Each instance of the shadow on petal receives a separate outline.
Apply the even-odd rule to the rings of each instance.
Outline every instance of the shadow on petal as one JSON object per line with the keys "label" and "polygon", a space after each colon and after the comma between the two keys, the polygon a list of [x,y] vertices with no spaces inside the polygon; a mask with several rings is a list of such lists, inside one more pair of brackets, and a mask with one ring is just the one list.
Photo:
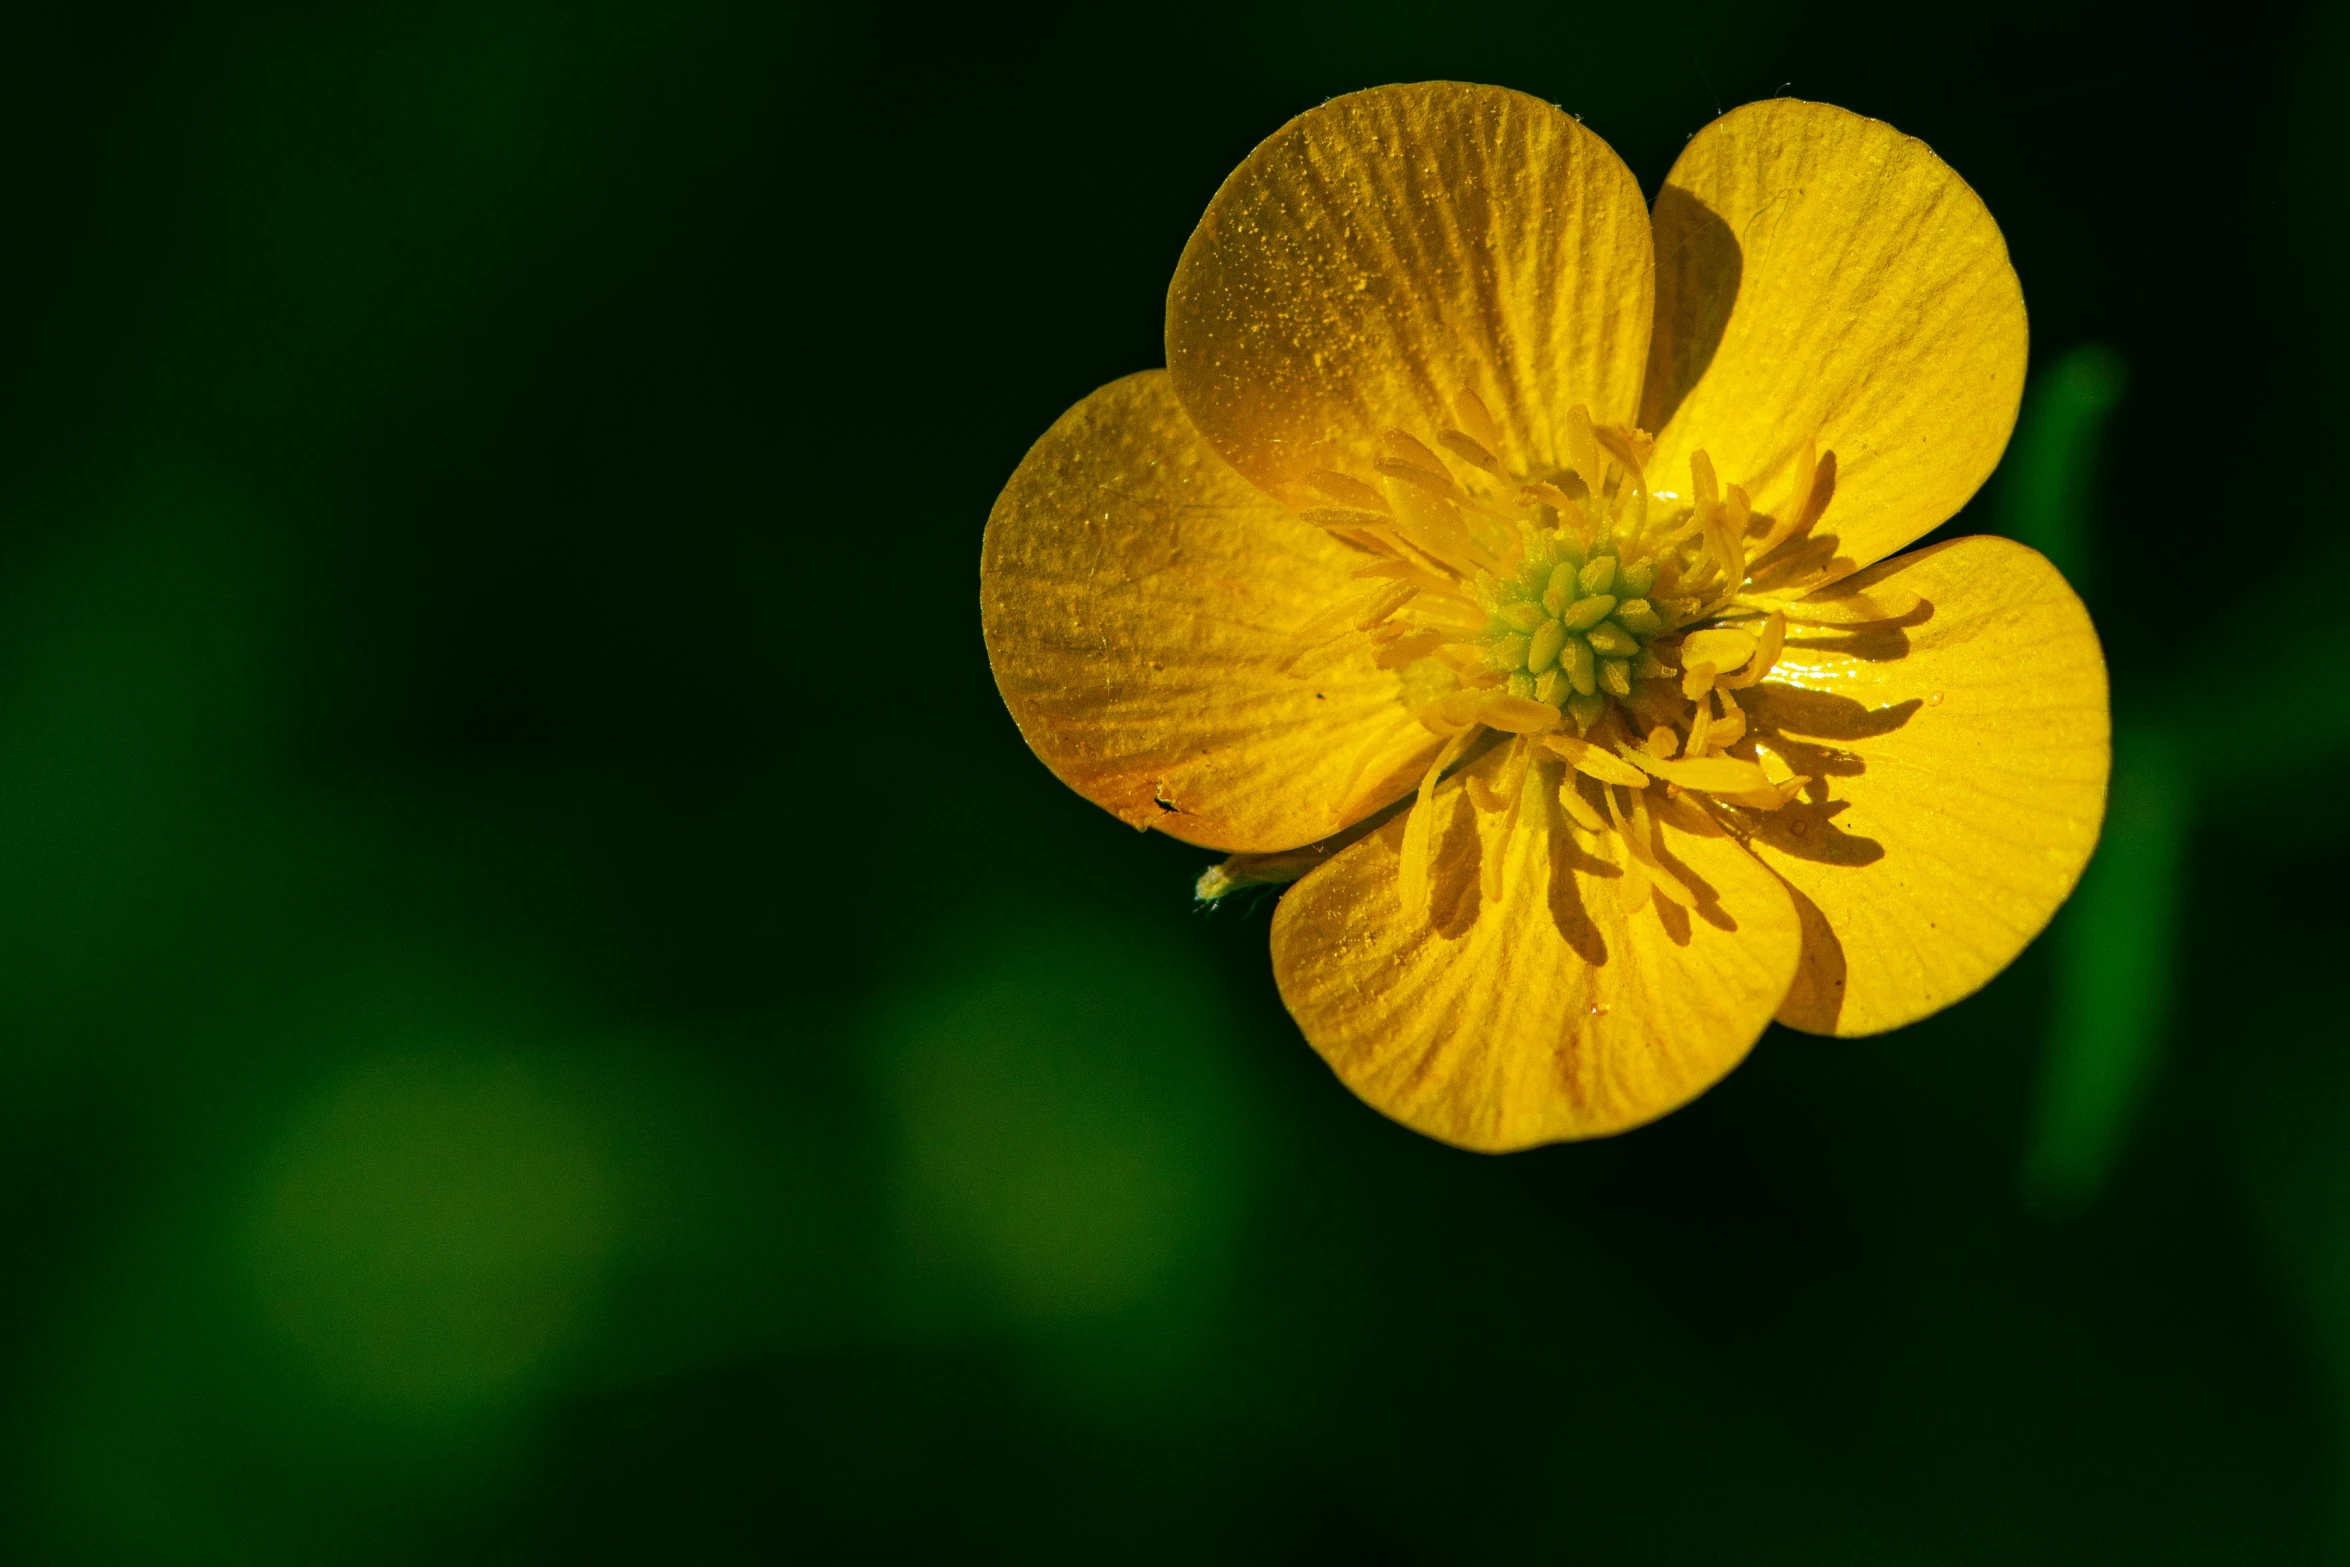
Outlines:
{"label": "shadow on petal", "polygon": [[[1836,826],[1833,819],[1849,810],[1849,802],[1802,800],[1768,813],[1748,813],[1752,838],[1777,851],[1804,860],[1843,867],[1861,867],[1884,859],[1885,847],[1877,840],[1849,833]],[[1862,770],[1856,766],[1849,770],[1856,775]]]}
{"label": "shadow on petal", "polygon": [[1906,725],[1923,704],[1914,698],[1874,709],[1843,695],[1766,682],[1748,693],[1741,702],[1757,731],[1766,730],[1777,736],[1800,736],[1818,740],[1847,741],[1884,736]]}
{"label": "shadow on petal", "polygon": [[[1737,932],[1739,925],[1724,907],[1716,889],[1673,852],[1667,839],[1661,836],[1655,848],[1660,861],[1696,898],[1696,915],[1710,925],[1727,933]],[[1676,945],[1687,945],[1687,911],[1660,898],[1659,907],[1681,917],[1680,933],[1675,936]],[[1676,814],[1674,824],[1688,831],[1690,819],[1703,821],[1708,835],[1718,834],[1710,820],[1691,813],[1686,817]],[[1667,917],[1668,930],[1675,929],[1672,918]]]}
{"label": "shadow on petal", "polygon": [[1658,193],[1651,216],[1656,245],[1657,308],[1640,423],[1645,430],[1661,431],[1712,363],[1730,321],[1744,274],[1743,252],[1735,233],[1724,219],[1689,190],[1669,184]]}
{"label": "shadow on petal", "polygon": [[1548,906],[1552,921],[1562,939],[1576,956],[1596,968],[1609,962],[1608,946],[1583,903],[1579,882],[1582,877],[1621,877],[1619,868],[1590,854],[1577,841],[1563,821],[1554,824],[1548,836],[1550,876]]}
{"label": "shadow on petal", "polygon": [[1816,903],[1790,883],[1788,888],[1801,928],[1801,954],[1793,983],[1776,1017],[1780,1023],[1816,1034],[1834,1034],[1847,990],[1847,964],[1842,942]]}
{"label": "shadow on petal", "polygon": [[1476,819],[1477,813],[1465,790],[1456,786],[1430,803],[1429,808],[1446,813],[1435,826],[1438,836],[1431,873],[1432,925],[1437,934],[1449,940],[1461,939],[1475,926],[1482,906],[1481,870],[1481,841]]}

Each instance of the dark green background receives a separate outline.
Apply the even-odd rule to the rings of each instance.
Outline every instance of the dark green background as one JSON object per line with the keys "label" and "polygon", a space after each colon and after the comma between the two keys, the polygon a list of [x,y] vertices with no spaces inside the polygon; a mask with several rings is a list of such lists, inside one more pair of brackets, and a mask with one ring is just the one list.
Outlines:
{"label": "dark green background", "polygon": [[[11,7],[0,30],[0,1302],[0,1557],[45,1563],[742,1562],[842,1559],[2007,1563],[2316,1562],[2350,1555],[2350,1081],[2339,773],[2350,747],[2342,482],[2350,272],[2350,38],[2331,11],[2069,3],[1058,8],[935,16],[889,7],[471,2],[398,6]],[[1296,1037],[1269,982],[1265,907],[1191,912],[1201,852],[1131,833],[1059,787],[1022,747],[992,690],[974,612],[981,521],[1027,443],[1092,386],[1159,361],[1163,287],[1221,176],[1285,118],[1339,90],[1444,75],[1522,87],[1581,113],[1653,188],[1715,109],[1784,90],[1887,118],[1947,156],[2002,221],[2033,313],[2035,387],[2015,456],[1962,522],[2041,541],[2089,589],[2114,665],[2124,745],[2108,851],[2066,920],[1981,996],[1895,1037],[1835,1043],[1779,1033],[1696,1107],[1616,1141],[1488,1160],[1425,1143],[1355,1103]]]}

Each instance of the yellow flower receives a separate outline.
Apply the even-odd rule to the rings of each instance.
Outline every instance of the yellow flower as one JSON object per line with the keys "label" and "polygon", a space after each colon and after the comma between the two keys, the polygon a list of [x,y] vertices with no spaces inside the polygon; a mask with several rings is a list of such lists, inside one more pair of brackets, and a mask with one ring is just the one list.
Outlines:
{"label": "yellow flower", "polygon": [[1502,89],[1435,82],[1356,93],[1301,115],[1262,144],[1220,189],[1184,252],[1168,296],[1167,368],[1114,382],[1073,407],[1028,453],[991,513],[983,553],[983,625],[999,688],[1030,746],[1069,785],[1128,822],[1239,856],[1203,879],[1203,894],[1312,867],[1277,907],[1271,941],[1280,992],[1309,1041],[1366,1102],[1435,1138],[1493,1151],[1613,1132],[1665,1114],[1727,1074],[1770,1022],[1846,1036],[1897,1028],[1973,992],[2015,957],[2071,890],[2097,838],[2110,756],[2102,651],[2078,598],[2039,554],[1995,537],[1964,538],[1886,560],[1959,509],[1995,466],[2012,428],[2026,366],[2026,312],[2000,231],[1975,193],[1922,143],[1835,107],[1781,99],[1731,111],[1692,139],[1650,213],[1632,176],[1602,140],[1553,107]]}

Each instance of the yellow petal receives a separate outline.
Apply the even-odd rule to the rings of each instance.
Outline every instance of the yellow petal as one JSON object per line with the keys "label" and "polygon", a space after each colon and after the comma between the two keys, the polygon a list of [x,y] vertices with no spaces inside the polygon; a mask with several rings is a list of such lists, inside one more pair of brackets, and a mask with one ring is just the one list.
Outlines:
{"label": "yellow petal", "polygon": [[1636,180],[1606,143],[1556,108],[1516,92],[1449,82],[1358,91],[1306,112],[1272,135],[1225,181],[1184,251],[1168,295],[1167,361],[1184,405],[1209,441],[1250,478],[1275,489],[1327,467],[1369,477],[1381,433],[1396,427],[1431,445],[1445,429],[1480,422],[1459,404],[1465,389],[1488,411],[1502,461],[1546,474],[1564,462],[1568,410],[1579,403],[1601,422],[1632,417],[1646,357],[1653,294],[1648,219]]}
{"label": "yellow petal", "polygon": [[1705,450],[1724,481],[1743,484],[1759,512],[1775,517],[1795,500],[1806,442],[1835,457],[1833,493],[1817,526],[1808,579],[1820,581],[1888,556],[1954,514],[1995,467],[2014,423],[2026,365],[2027,326],[2022,294],[1998,226],[1975,192],[1921,141],[1834,106],[1779,99],[1738,108],[1699,132],[1679,158],[1656,202],[1657,319],[1642,421],[1660,432],[1650,479],[1660,488],[1687,491],[1692,454]]}
{"label": "yellow petal", "polygon": [[[1396,889],[1407,818],[1393,819],[1298,883],[1278,905],[1271,934],[1276,976],[1285,1001],[1307,1038],[1356,1094],[1404,1124],[1457,1146],[1494,1152],[1614,1133],[1650,1120],[1694,1098],[1738,1064],[1777,1008],[1795,970],[1801,937],[1787,888],[1690,805],[1666,805],[1664,869],[1698,897],[1694,912],[1649,893],[1625,909],[1626,844],[1614,833],[1582,834],[1555,813],[1543,829],[1516,831],[1502,856],[1503,897],[1488,903],[1479,881],[1484,838],[1506,831],[1506,816],[1477,811],[1456,781],[1436,796],[1433,916],[1405,914]],[[1478,765],[1489,774],[1503,765],[1498,749]]]}
{"label": "yellow petal", "polygon": [[[2071,890],[2097,841],[2110,760],[2106,675],[2098,639],[2078,598],[2040,554],[2002,538],[1968,537],[1902,557],[1839,584],[1809,610],[1837,623],[1792,624],[1772,678],[1741,695],[1756,738],[1812,784],[1782,811],[1754,818],[1749,847],[1808,899],[1806,960],[1780,1020],[1811,1032],[1858,1036],[1904,1025],[1965,997],[2003,969],[2044,925]],[[1854,605],[1912,604],[1895,619],[1843,619]]]}
{"label": "yellow petal", "polygon": [[1071,787],[1136,827],[1155,827],[1187,842],[1228,851],[1263,852],[1296,847],[1325,837],[1409,789],[1439,742],[1412,718],[1403,696],[1406,670],[1379,670],[1360,635],[1287,673],[1298,629],[1388,585],[1349,579],[1366,558],[1298,519],[1240,478],[1200,441],[1177,404],[1164,371],[1114,381],[1069,410],[1032,448],[997,501],[984,534],[981,592],[984,637],[1000,691],[1030,747]]}

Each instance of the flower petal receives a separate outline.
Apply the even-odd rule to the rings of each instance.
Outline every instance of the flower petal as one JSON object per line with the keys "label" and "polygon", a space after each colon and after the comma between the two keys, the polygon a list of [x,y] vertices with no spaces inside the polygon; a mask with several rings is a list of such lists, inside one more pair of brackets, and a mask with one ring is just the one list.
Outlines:
{"label": "flower petal", "polygon": [[1249,477],[1275,490],[1318,468],[1367,471],[1380,433],[1401,427],[1426,444],[1460,421],[1455,400],[1466,389],[1484,402],[1509,450],[1492,454],[1543,477],[1564,461],[1567,412],[1580,402],[1595,420],[1629,420],[1636,408],[1654,298],[1647,213],[1636,180],[1606,143],[1556,108],[1514,91],[1452,83],[1427,83],[1359,91],[1304,113],[1263,142],[1223,184],[1185,249],[1168,295],[1167,361],[1184,405],[1210,443]]}
{"label": "flower petal", "polygon": [[1260,852],[1297,847],[1328,835],[1410,789],[1438,743],[1404,706],[1405,671],[1377,669],[1359,634],[1335,657],[1309,657],[1289,671],[1297,631],[1334,604],[1371,596],[1383,584],[1351,581],[1348,572],[1369,559],[1302,521],[1239,478],[1192,431],[1162,370],[1114,381],[1073,407],[1032,447],[993,508],[984,537],[981,588],[983,633],[1000,691],[1025,739],[1063,782],[1135,827],[1156,827],[1184,841],[1225,851]]}
{"label": "flower petal", "polygon": [[2041,555],[2004,538],[1967,537],[1901,557],[1838,584],[1797,609],[1841,622],[1792,626],[1771,680],[1739,694],[1758,740],[1814,783],[1783,811],[1751,817],[1750,847],[1808,902],[1805,964],[1779,1020],[1810,1032],[1860,1036],[1902,1026],[1970,994],[2003,969],[2046,924],[2075,884],[2099,836],[2110,760],[2106,673],[2096,634],[2079,599]]}
{"label": "flower petal", "polygon": [[1744,484],[1759,511],[1773,516],[1796,500],[1806,442],[1835,457],[1832,497],[1820,522],[1813,582],[1876,562],[1948,519],[1995,467],[2014,423],[2026,367],[2027,324],[2022,294],[1999,228],[1976,193],[1926,145],[1882,123],[1827,105],[1776,99],[1735,109],[1698,133],[1679,158],[1656,202],[1657,320],[1641,422],[1660,433],[1650,481],[1664,490],[1685,487],[1691,453],[1704,448],[1724,481]]}
{"label": "flower petal", "polygon": [[1624,908],[1625,844],[1618,834],[1573,831],[1554,807],[1543,830],[1518,830],[1507,844],[1501,900],[1485,902],[1479,867],[1484,838],[1504,830],[1502,815],[1478,810],[1455,779],[1438,792],[1433,913],[1406,914],[1396,888],[1407,817],[1398,817],[1306,877],[1281,900],[1271,939],[1279,989],[1305,1035],[1352,1091],[1393,1119],[1456,1146],[1493,1152],[1617,1132],[1658,1117],[1700,1094],[1742,1060],[1784,997],[1799,958],[1799,924],[1785,886],[1693,806],[1664,803],[1666,863],[1698,899],[1688,911],[1650,891],[1635,909]]}

